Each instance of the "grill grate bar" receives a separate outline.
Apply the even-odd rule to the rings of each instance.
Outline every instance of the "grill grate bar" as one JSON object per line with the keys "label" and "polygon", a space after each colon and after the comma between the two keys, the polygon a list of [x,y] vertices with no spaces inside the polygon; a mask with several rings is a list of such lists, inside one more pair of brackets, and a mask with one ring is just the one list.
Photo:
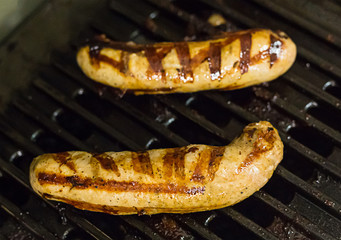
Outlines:
{"label": "grill grate bar", "polygon": [[[318,25],[305,16],[301,16],[287,9],[274,1],[254,0],[252,0],[262,6],[267,8],[290,20],[294,22],[303,28],[309,31],[313,34],[316,35],[321,38],[336,46],[341,47],[341,39],[339,36],[335,35],[331,35],[330,31],[323,27]],[[312,14],[308,17],[313,17],[316,23],[320,20],[319,18]]]}
{"label": "grill grate bar", "polygon": [[138,218],[131,216],[121,216],[122,219],[132,226],[136,228],[142,232],[142,233],[146,234],[149,238],[158,240],[165,239],[162,237],[157,233],[150,228],[143,222],[139,220],[138,219]]}
{"label": "grill grate bar", "polygon": [[[133,107],[132,105],[125,101],[116,99],[107,91],[103,91],[101,97],[105,99],[115,106],[123,111],[127,114],[140,121],[150,128],[162,135],[169,141],[175,144],[184,145],[188,144],[186,140],[185,140],[180,136],[172,132],[167,128],[163,125],[158,123],[153,119],[139,110]],[[78,82],[86,87],[98,95],[98,91],[92,81],[91,81],[83,75],[80,74],[78,70],[77,73],[73,67],[63,65],[61,60],[56,60],[54,63],[57,68],[74,79]]]}
{"label": "grill grate bar", "polygon": [[114,128],[103,121],[85,109],[74,101],[70,101],[67,97],[44,81],[40,79],[34,81],[35,86],[44,92],[63,105],[81,116],[85,119],[92,123],[104,132],[122,143],[127,147],[131,149],[138,150],[143,148],[127,137],[123,134],[119,132]]}
{"label": "grill grate bar", "polygon": [[90,147],[85,144],[77,138],[75,137],[67,131],[60,127],[58,124],[42,114],[29,104],[28,104],[22,100],[15,100],[14,102],[14,106],[18,107],[17,108],[28,116],[38,121],[52,132],[61,138],[66,140],[69,144],[73,145],[78,149],[84,150],[86,151],[90,151]]}
{"label": "grill grate bar", "polygon": [[339,110],[341,110],[341,104],[340,100],[332,95],[327,93],[321,89],[312,84],[300,77],[292,71],[290,71],[284,75],[283,78],[287,81],[303,89],[317,98],[324,101],[325,102],[338,109]]}
{"label": "grill grate bar", "polygon": [[38,236],[45,239],[55,239],[56,237],[45,228],[38,223],[28,215],[22,212],[19,207],[18,207],[10,201],[8,200],[4,197],[0,195],[0,202],[1,208],[23,225],[32,232]]}
{"label": "grill grate bar", "polygon": [[[330,163],[323,157],[314,151],[305,146],[297,141],[293,139],[288,137],[286,133],[280,132],[281,137],[283,142],[288,146],[300,154],[319,167],[336,177],[341,179],[341,173],[335,168],[334,164]],[[258,117],[244,109],[238,105],[230,101],[225,100],[222,95],[216,93],[212,93],[206,92],[208,93],[204,93],[205,96],[219,104],[221,106],[227,109],[248,121],[249,122],[255,122],[260,120]]]}
{"label": "grill grate bar", "polygon": [[199,125],[208,131],[224,139],[228,139],[231,140],[222,129],[218,127],[214,124],[212,122],[208,121],[202,116],[198,114],[193,114],[193,111],[189,108],[184,105],[181,104],[174,98],[169,97],[165,96],[155,96],[156,98],[169,107],[175,110],[194,122],[198,123]]}
{"label": "grill grate bar", "polygon": [[179,18],[186,22],[190,22],[194,24],[199,29],[210,35],[213,35],[217,33],[217,30],[209,24],[201,20],[194,15],[187,12],[177,7],[169,1],[168,0],[164,1],[154,0],[144,0],[164,10],[176,15]]}
{"label": "grill grate bar", "polygon": [[41,149],[30,141],[29,141],[21,135],[16,132],[11,126],[9,126],[7,122],[11,122],[9,121],[7,121],[5,122],[6,117],[4,116],[0,116],[0,130],[3,134],[9,138],[19,146],[22,147],[27,150],[34,155],[38,155],[43,153],[43,150]]}
{"label": "grill grate bar", "polygon": [[[221,11],[228,16],[249,27],[253,27],[257,28],[262,27],[267,27],[255,21],[255,19],[251,19],[251,18],[240,13],[231,8],[226,4],[219,3],[218,1],[203,0],[199,0],[214,8],[218,10],[219,11]],[[326,71],[332,73],[338,77],[341,77],[341,68],[337,66],[331,62],[325,59],[306,48],[304,45],[300,45],[298,49],[298,54],[303,56],[305,58],[314,63]]]}
{"label": "grill grate bar", "polygon": [[148,20],[152,19],[153,14],[157,15],[159,11],[150,12],[150,16],[141,16],[140,12],[133,8],[124,4],[123,4],[119,1],[111,1],[110,5],[111,9],[120,13],[135,23],[141,25],[142,27],[147,29],[157,36],[160,36],[169,40],[174,41],[181,39],[181,37],[179,33],[178,32],[174,33],[170,33],[169,31],[164,31],[163,28],[157,27],[156,28],[154,24],[148,24]]}
{"label": "grill grate bar", "polygon": [[301,111],[294,106],[288,103],[277,95],[275,95],[272,99],[271,101],[278,107],[279,107],[288,113],[292,115],[293,115],[300,120],[305,122],[308,126],[311,126],[315,128],[325,135],[334,140],[340,145],[341,143],[341,133],[318,120],[312,116]]}
{"label": "grill grate bar", "polygon": [[[66,215],[69,220],[88,233],[92,236],[97,239],[106,239],[108,240],[113,239],[109,237],[94,225],[87,220],[69,211],[65,211]],[[10,176],[20,183],[23,186],[34,194],[36,195],[36,194],[30,186],[28,178],[24,173],[12,164],[11,164],[0,158],[0,168]],[[43,198],[41,198],[46,204],[54,209],[59,212],[61,212],[61,208],[55,202],[49,201]],[[29,148],[25,150],[29,151]]]}
{"label": "grill grate bar", "polygon": [[203,237],[210,240],[220,240],[221,238],[216,235],[212,232],[208,230],[208,229],[197,223],[193,218],[189,217],[184,218],[178,215],[174,215],[174,218],[181,222],[186,224],[188,226],[193,230],[199,234]]}
{"label": "grill grate bar", "polygon": [[265,192],[261,190],[259,191],[254,193],[253,195],[254,197],[259,199],[266,203],[266,204],[279,212],[288,219],[293,222],[303,230],[314,237],[314,239],[329,240],[333,240],[334,238],[327,233],[322,230],[315,224],[311,222],[311,221],[300,215],[294,210],[281,202],[275,198]]}
{"label": "grill grate bar", "polygon": [[317,188],[312,186],[286,169],[280,165],[281,166],[278,166],[275,172],[286,180],[292,184],[297,187],[304,193],[308,194],[309,197],[314,201],[314,200],[319,203],[327,209],[336,217],[340,219],[341,219],[340,213],[341,211],[341,204],[337,202],[337,201],[318,190]]}
{"label": "grill grate bar", "polygon": [[246,228],[251,231],[255,234],[262,239],[267,240],[274,240],[278,239],[278,238],[268,231],[262,227],[252,221],[238,212],[232,208],[225,208],[218,211],[228,216],[235,221],[239,223]]}

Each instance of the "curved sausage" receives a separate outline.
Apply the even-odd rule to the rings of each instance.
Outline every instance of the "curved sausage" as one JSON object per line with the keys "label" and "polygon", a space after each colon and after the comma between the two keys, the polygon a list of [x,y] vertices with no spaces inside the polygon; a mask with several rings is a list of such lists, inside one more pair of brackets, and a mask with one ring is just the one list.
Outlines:
{"label": "curved sausage", "polygon": [[270,178],[283,156],[283,145],[276,129],[269,122],[257,122],[245,127],[242,134],[227,146],[219,146],[193,145],[177,148],[151,150],[143,152],[109,152],[98,154],[77,151],[42,155],[34,159],[30,168],[30,179],[31,185],[36,192],[45,198],[65,202],[81,209],[103,212],[113,214],[145,214],[168,213],[185,213],[210,210],[224,207],[238,203],[260,189]]}
{"label": "curved sausage", "polygon": [[143,45],[130,42],[115,42],[108,39],[103,35],[99,36],[87,45],[80,48],[77,54],[77,62],[84,73],[92,79],[107,85],[124,90],[130,90],[137,94],[152,94],[182,92],[195,92],[204,90],[217,89],[227,90],[241,88],[275,79],[289,69],[296,57],[296,46],[286,34],[282,32],[276,33],[270,30],[262,29],[250,29],[250,30],[228,33],[224,33],[222,37],[200,42],[167,42]]}

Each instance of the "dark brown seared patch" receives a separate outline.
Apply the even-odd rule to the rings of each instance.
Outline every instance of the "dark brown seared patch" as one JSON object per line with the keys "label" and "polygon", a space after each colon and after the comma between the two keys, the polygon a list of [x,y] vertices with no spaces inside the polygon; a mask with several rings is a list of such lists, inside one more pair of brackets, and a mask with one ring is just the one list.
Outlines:
{"label": "dark brown seared patch", "polygon": [[147,152],[132,152],[131,154],[132,159],[133,169],[135,172],[142,173],[150,176],[153,177],[153,169],[150,160],[149,153]]}
{"label": "dark brown seared patch", "polygon": [[215,43],[210,43],[209,47],[208,56],[208,62],[210,71],[211,81],[218,80],[221,78],[221,46],[222,48],[221,42],[213,42]]}
{"label": "dark brown seared patch", "polygon": [[198,150],[198,148],[196,147],[190,147],[188,150],[187,147],[182,147],[180,148],[169,149],[165,155],[163,157],[163,161],[164,175],[167,179],[168,178],[172,177],[173,173],[173,169],[174,169],[174,173],[176,178],[181,179],[185,179],[185,155],[190,152],[194,152]]}
{"label": "dark brown seared patch", "polygon": [[209,181],[213,181],[215,176],[215,174],[219,168],[219,167],[224,155],[226,147],[224,146],[220,147],[212,147],[211,151],[209,164],[208,169],[208,177]]}
{"label": "dark brown seared patch", "polygon": [[[274,146],[274,143],[276,139],[275,136],[275,132],[273,128],[269,128],[265,131],[261,131],[258,135],[256,140],[253,145],[253,150],[248,154],[246,158],[239,166],[237,170],[237,174],[241,173],[245,168],[249,166],[252,162],[258,158],[264,153],[271,150]],[[250,136],[248,132],[246,132],[249,136]]]}
{"label": "dark brown seared patch", "polygon": [[275,62],[276,62],[279,57],[283,43],[280,39],[271,34],[270,35],[270,46],[269,50],[270,58],[270,68],[272,67]]}
{"label": "dark brown seared patch", "polygon": [[94,154],[92,157],[96,159],[99,162],[103,169],[108,170],[112,170],[110,171],[114,172],[119,178],[120,174],[118,167],[115,162],[113,158],[109,155],[105,153],[101,153],[103,154]]}
{"label": "dark brown seared patch", "polygon": [[64,176],[59,174],[51,173],[40,172],[38,175],[38,181],[41,185],[46,184],[58,185],[69,186],[75,189],[95,189],[102,190],[115,193],[116,192],[146,192],[153,193],[186,194],[190,195],[203,194],[205,191],[205,186],[189,187],[182,185],[170,183],[149,184],[141,183],[134,181],[123,181],[119,182],[114,180],[105,180],[101,178],[81,178],[77,176]]}
{"label": "dark brown seared patch", "polygon": [[250,138],[252,138],[254,134],[257,129],[258,128],[253,128],[251,129],[252,128],[248,129],[244,132],[247,133]]}
{"label": "dark brown seared patch", "polygon": [[241,47],[240,56],[240,62],[239,66],[241,71],[241,74],[247,73],[249,68],[250,62],[250,53],[252,42],[252,38],[251,33],[246,33],[240,37],[240,43]]}
{"label": "dark brown seared patch", "polygon": [[91,58],[92,60],[92,64],[98,64],[98,62],[104,62],[111,65],[115,68],[120,69],[118,70],[122,69],[121,64],[121,62],[115,60],[107,56],[102,54],[99,54],[95,57]]}
{"label": "dark brown seared patch", "polygon": [[195,182],[199,182],[202,183],[204,182],[213,181],[215,176],[216,171],[218,170],[225,151],[225,146],[221,147],[211,146],[206,149],[205,149],[200,153],[198,161],[191,179]]}
{"label": "dark brown seared patch", "polygon": [[53,159],[57,162],[60,163],[60,166],[65,165],[73,171],[76,172],[75,166],[71,159],[71,157],[70,153],[66,152],[62,152],[60,153],[55,153],[51,154]]}
{"label": "dark brown seared patch", "polygon": [[159,76],[160,80],[164,81],[165,83],[166,79],[165,74],[165,70],[163,69],[162,60],[167,54],[171,51],[172,47],[165,47],[157,48],[152,45],[147,45],[145,49],[145,55],[148,61],[150,66],[149,73],[149,78],[151,78],[151,75],[156,74]]}
{"label": "dark brown seared patch", "polygon": [[175,47],[179,61],[180,65],[182,66],[179,72],[179,77],[181,82],[187,83],[191,83],[194,81],[193,77],[193,73],[191,65],[191,60],[189,48],[187,42],[178,42],[180,43],[175,43]]}
{"label": "dark brown seared patch", "polygon": [[208,59],[208,49],[206,48],[202,49],[196,54],[196,55],[192,57],[191,62],[192,69],[194,69],[200,65],[202,63]]}
{"label": "dark brown seared patch", "polygon": [[211,150],[209,149],[204,149],[204,150],[200,152],[198,161],[192,176],[192,181],[197,182],[203,183],[205,179],[205,177],[207,173],[207,169],[208,169],[211,152]]}

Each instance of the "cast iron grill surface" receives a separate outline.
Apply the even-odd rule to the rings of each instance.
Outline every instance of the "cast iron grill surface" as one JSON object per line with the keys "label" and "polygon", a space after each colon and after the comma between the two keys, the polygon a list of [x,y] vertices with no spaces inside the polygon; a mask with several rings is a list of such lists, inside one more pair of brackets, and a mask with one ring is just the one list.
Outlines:
{"label": "cast iron grill surface", "polygon": [[[24,50],[30,48],[30,42],[18,43],[14,40],[31,27],[22,26],[1,47],[1,79],[15,82],[25,74],[27,84],[11,96],[0,117],[0,238],[21,239],[57,238],[68,239],[304,239],[341,239],[341,113],[341,87],[341,35],[338,26],[341,6],[339,1],[303,1],[296,5],[289,1],[211,1],[178,0],[170,1],[144,0],[126,0],[122,1],[95,1],[91,15],[87,17],[90,6],[80,2],[72,6],[81,17],[77,18],[79,29],[66,37],[64,44],[44,49],[49,57],[32,60],[33,69],[23,67],[21,74],[7,70],[6,59],[25,58],[27,62],[35,53]],[[29,186],[28,177],[29,165],[33,157],[46,152],[57,152],[71,150],[82,150],[95,152],[149,149],[182,146],[192,143],[215,145],[225,145],[238,135],[247,123],[267,119],[278,129],[285,145],[284,159],[266,186],[249,198],[235,206],[213,211],[181,215],[173,214],[161,214],[153,216],[115,216],[78,210],[65,204],[45,200],[36,195]],[[298,45],[298,58],[290,71],[273,82],[235,91],[209,91],[200,93],[147,96],[136,96],[124,94],[89,80],[76,65],[75,56],[79,42],[95,34],[104,33],[115,40],[140,42],[173,41],[195,38],[204,38],[215,33],[215,29],[205,22],[211,13],[220,13],[227,19],[225,30],[235,30],[256,27],[263,27],[284,30]],[[51,5],[55,4],[56,10],[68,8],[52,1],[44,5],[29,19],[27,24],[44,19],[44,12],[51,13]],[[62,15],[68,17],[75,22],[76,16]],[[50,42],[58,41],[49,37]]]}

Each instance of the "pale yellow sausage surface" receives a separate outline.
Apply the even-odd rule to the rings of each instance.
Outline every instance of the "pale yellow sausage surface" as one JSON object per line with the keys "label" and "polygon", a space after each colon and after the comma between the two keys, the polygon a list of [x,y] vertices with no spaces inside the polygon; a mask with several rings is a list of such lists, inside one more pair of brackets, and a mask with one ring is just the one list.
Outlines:
{"label": "pale yellow sausage surface", "polygon": [[77,56],[77,62],[84,73],[92,79],[107,85],[124,90],[131,90],[138,94],[148,94],[182,92],[193,92],[214,89],[236,89],[272,80],[286,72],[294,62],[296,55],[296,45],[282,32],[278,33],[264,29],[252,29],[244,31],[223,34],[221,38],[198,42],[168,42],[145,45],[139,45],[131,42],[125,43],[112,41],[101,35],[94,41],[79,49]]}
{"label": "pale yellow sausage surface", "polygon": [[103,212],[114,214],[133,214],[184,213],[209,210],[220,208],[235,204],[251,195],[262,187],[270,178],[283,156],[283,145],[276,129],[268,122],[260,122],[251,124],[244,128],[242,135],[227,146],[220,147],[201,145],[191,145],[179,148],[150,150],[143,152],[110,152],[98,154],[77,151],[42,155],[33,160],[30,170],[30,181],[33,188],[37,193],[49,199],[61,201],[71,204],[80,209]]}

